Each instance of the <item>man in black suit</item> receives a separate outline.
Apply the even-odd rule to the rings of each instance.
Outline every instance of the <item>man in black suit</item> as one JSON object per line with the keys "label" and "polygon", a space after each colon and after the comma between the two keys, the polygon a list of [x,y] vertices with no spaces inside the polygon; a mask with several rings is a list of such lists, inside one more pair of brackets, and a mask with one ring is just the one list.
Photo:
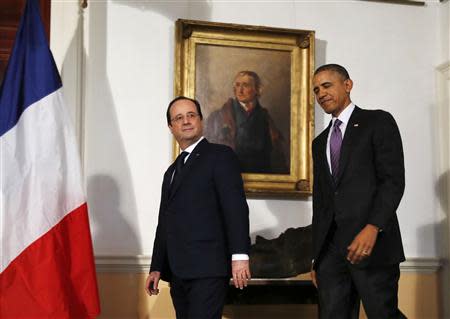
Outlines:
{"label": "man in black suit", "polygon": [[333,115],[329,125],[313,142],[314,179],[313,196],[313,256],[312,279],[318,289],[320,318],[358,318],[360,299],[369,318],[405,318],[398,308],[398,297],[399,263],[405,260],[396,210],[404,193],[404,164],[401,137],[395,121],[389,113],[381,110],[364,110],[351,103],[350,94],[353,83],[344,67],[334,64],[320,66],[315,72],[313,82],[314,93],[318,102],[326,113]]}
{"label": "man in black suit", "polygon": [[146,282],[147,294],[153,295],[158,293],[158,285],[160,278],[170,283],[170,290],[177,317],[193,319],[221,318],[222,311],[231,274],[237,288],[243,288],[250,277],[248,256],[250,243],[248,211],[238,159],[233,151],[227,146],[209,143],[202,135],[203,125],[201,109],[198,101],[184,97],[178,97],[169,104],[167,111],[167,123],[182,152],[165,173],[163,181],[159,217],[149,275]]}

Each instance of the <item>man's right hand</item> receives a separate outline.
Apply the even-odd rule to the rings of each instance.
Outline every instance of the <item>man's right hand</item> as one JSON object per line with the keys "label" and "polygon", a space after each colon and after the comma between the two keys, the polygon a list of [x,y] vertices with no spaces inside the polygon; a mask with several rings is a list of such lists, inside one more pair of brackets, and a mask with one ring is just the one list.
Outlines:
{"label": "man's right hand", "polygon": [[150,272],[146,280],[145,287],[145,289],[147,293],[149,296],[156,295],[159,293],[158,284],[159,284],[160,276],[161,273],[158,271],[154,271]]}
{"label": "man's right hand", "polygon": [[233,260],[231,266],[232,264],[232,275],[234,284],[236,288],[238,288],[242,289],[245,287],[247,287],[248,281],[251,277],[250,271],[249,260]]}

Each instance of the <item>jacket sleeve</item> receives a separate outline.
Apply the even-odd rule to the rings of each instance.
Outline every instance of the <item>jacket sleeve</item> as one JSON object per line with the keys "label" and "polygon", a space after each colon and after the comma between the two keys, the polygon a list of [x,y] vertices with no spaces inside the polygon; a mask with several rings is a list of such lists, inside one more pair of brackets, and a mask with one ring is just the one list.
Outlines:
{"label": "jacket sleeve", "polygon": [[167,250],[166,249],[165,225],[165,220],[162,209],[163,205],[163,192],[164,190],[162,186],[161,197],[157,228],[155,237],[154,242],[151,263],[150,268],[150,272],[154,271],[158,271],[162,272],[164,268],[164,263],[167,258],[166,257]]}
{"label": "jacket sleeve", "polygon": [[374,164],[376,172],[377,186],[375,197],[368,223],[376,226],[381,229],[385,229],[389,227],[390,223],[395,218],[396,210],[404,193],[405,183],[404,158],[402,144],[400,133],[396,123],[392,115],[381,110],[376,120],[376,126],[372,141],[374,150]]}
{"label": "jacket sleeve", "polygon": [[223,215],[230,254],[249,254],[250,243],[249,232],[249,211],[244,191],[239,162],[234,152],[226,146],[221,153],[217,155],[217,160],[214,166],[214,183]]}

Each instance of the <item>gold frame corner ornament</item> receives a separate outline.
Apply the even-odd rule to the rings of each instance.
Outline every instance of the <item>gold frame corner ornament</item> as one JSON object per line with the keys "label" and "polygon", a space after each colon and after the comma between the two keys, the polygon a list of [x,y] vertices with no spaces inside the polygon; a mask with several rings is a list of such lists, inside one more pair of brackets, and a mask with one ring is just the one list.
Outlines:
{"label": "gold frame corner ornament", "polygon": [[[290,58],[290,97],[289,116],[290,122],[289,133],[289,174],[269,174],[243,173],[244,186],[247,196],[251,197],[294,198],[303,198],[312,194],[312,162],[311,145],[314,134],[314,97],[312,93],[312,79],[314,67],[315,32],[310,30],[298,30],[246,25],[219,23],[180,19],[176,21],[175,36],[175,75],[174,80],[175,96],[182,95],[195,98],[199,92],[196,92],[196,49],[198,45],[240,48],[256,48],[264,50],[289,52]],[[179,147],[174,139],[174,158],[179,154]]]}

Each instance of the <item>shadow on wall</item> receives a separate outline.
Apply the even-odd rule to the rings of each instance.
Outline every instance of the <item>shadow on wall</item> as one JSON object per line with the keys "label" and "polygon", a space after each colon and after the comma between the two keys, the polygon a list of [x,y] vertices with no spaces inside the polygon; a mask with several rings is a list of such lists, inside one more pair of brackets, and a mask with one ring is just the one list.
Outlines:
{"label": "shadow on wall", "polygon": [[137,211],[133,185],[128,161],[118,123],[117,117],[107,74],[106,65],[108,32],[107,31],[107,9],[108,3],[103,1],[90,4],[90,15],[95,24],[95,28],[89,28],[89,42],[90,54],[86,61],[86,68],[89,79],[86,83],[91,84],[86,88],[85,125],[85,170],[87,175],[88,187],[87,192],[91,218],[94,220],[93,227],[94,246],[96,254],[119,254],[133,255],[142,253],[140,242],[136,235],[138,231]]}
{"label": "shadow on wall", "polygon": [[113,254],[117,250],[116,254],[137,255],[141,253],[141,245],[136,233],[136,228],[131,225],[127,218],[133,218],[123,210],[121,200],[121,193],[119,189],[118,184],[111,176],[103,175],[93,175],[88,178],[87,190],[89,201],[89,206],[93,227],[93,242],[105,242],[106,238],[109,247],[108,255]]}
{"label": "shadow on wall", "polygon": [[[61,78],[63,82],[63,91],[66,104],[69,107],[71,118],[75,128],[77,138],[81,138],[78,141],[80,150],[83,148],[83,142],[81,139],[82,134],[81,133],[83,125],[81,117],[82,112],[81,107],[82,107],[81,102],[82,98],[80,92],[80,85],[83,85],[80,76],[80,62],[86,60],[86,53],[84,48],[80,49],[83,33],[83,29],[84,19],[83,14],[79,12],[78,16],[76,29],[65,54],[61,70]],[[83,154],[83,150],[79,153]]]}
{"label": "shadow on wall", "polygon": [[[137,255],[142,253],[139,232],[135,194],[129,164],[122,137],[119,128],[116,110],[107,73],[107,55],[108,32],[107,28],[108,14],[108,2],[104,1],[90,3],[89,8],[90,20],[95,21],[88,30],[89,48],[89,55],[85,61],[86,81],[81,85],[85,85],[85,106],[83,119],[85,140],[85,169],[87,181],[87,196],[90,212],[92,234],[95,255]],[[108,312],[108,307],[125,302],[113,299],[116,292],[123,288],[123,284],[115,279],[100,283],[99,287],[102,311]],[[133,302],[132,306],[135,310],[138,304],[136,298],[130,298],[138,293],[131,287],[126,290],[126,296]]]}
{"label": "shadow on wall", "polygon": [[441,175],[435,185],[435,190],[441,207],[441,211],[446,214],[439,224],[436,235],[436,246],[438,250],[438,255],[442,260],[442,267],[439,273],[439,297],[440,295],[439,305],[441,305],[441,314],[446,314],[447,318],[450,313],[450,306],[448,302],[448,293],[450,290],[450,270],[449,259],[450,249],[449,242],[450,238],[449,229],[449,213],[450,209],[449,204],[449,186],[450,172],[447,171]]}
{"label": "shadow on wall", "polygon": [[[327,41],[318,39],[316,37],[315,46],[315,69],[319,68],[318,67],[327,63],[341,63],[338,61],[326,61],[326,53]],[[325,114],[321,107],[317,103],[313,94],[314,99],[315,111],[315,136],[317,136],[328,126],[324,122],[327,117],[331,118],[329,115]]]}

